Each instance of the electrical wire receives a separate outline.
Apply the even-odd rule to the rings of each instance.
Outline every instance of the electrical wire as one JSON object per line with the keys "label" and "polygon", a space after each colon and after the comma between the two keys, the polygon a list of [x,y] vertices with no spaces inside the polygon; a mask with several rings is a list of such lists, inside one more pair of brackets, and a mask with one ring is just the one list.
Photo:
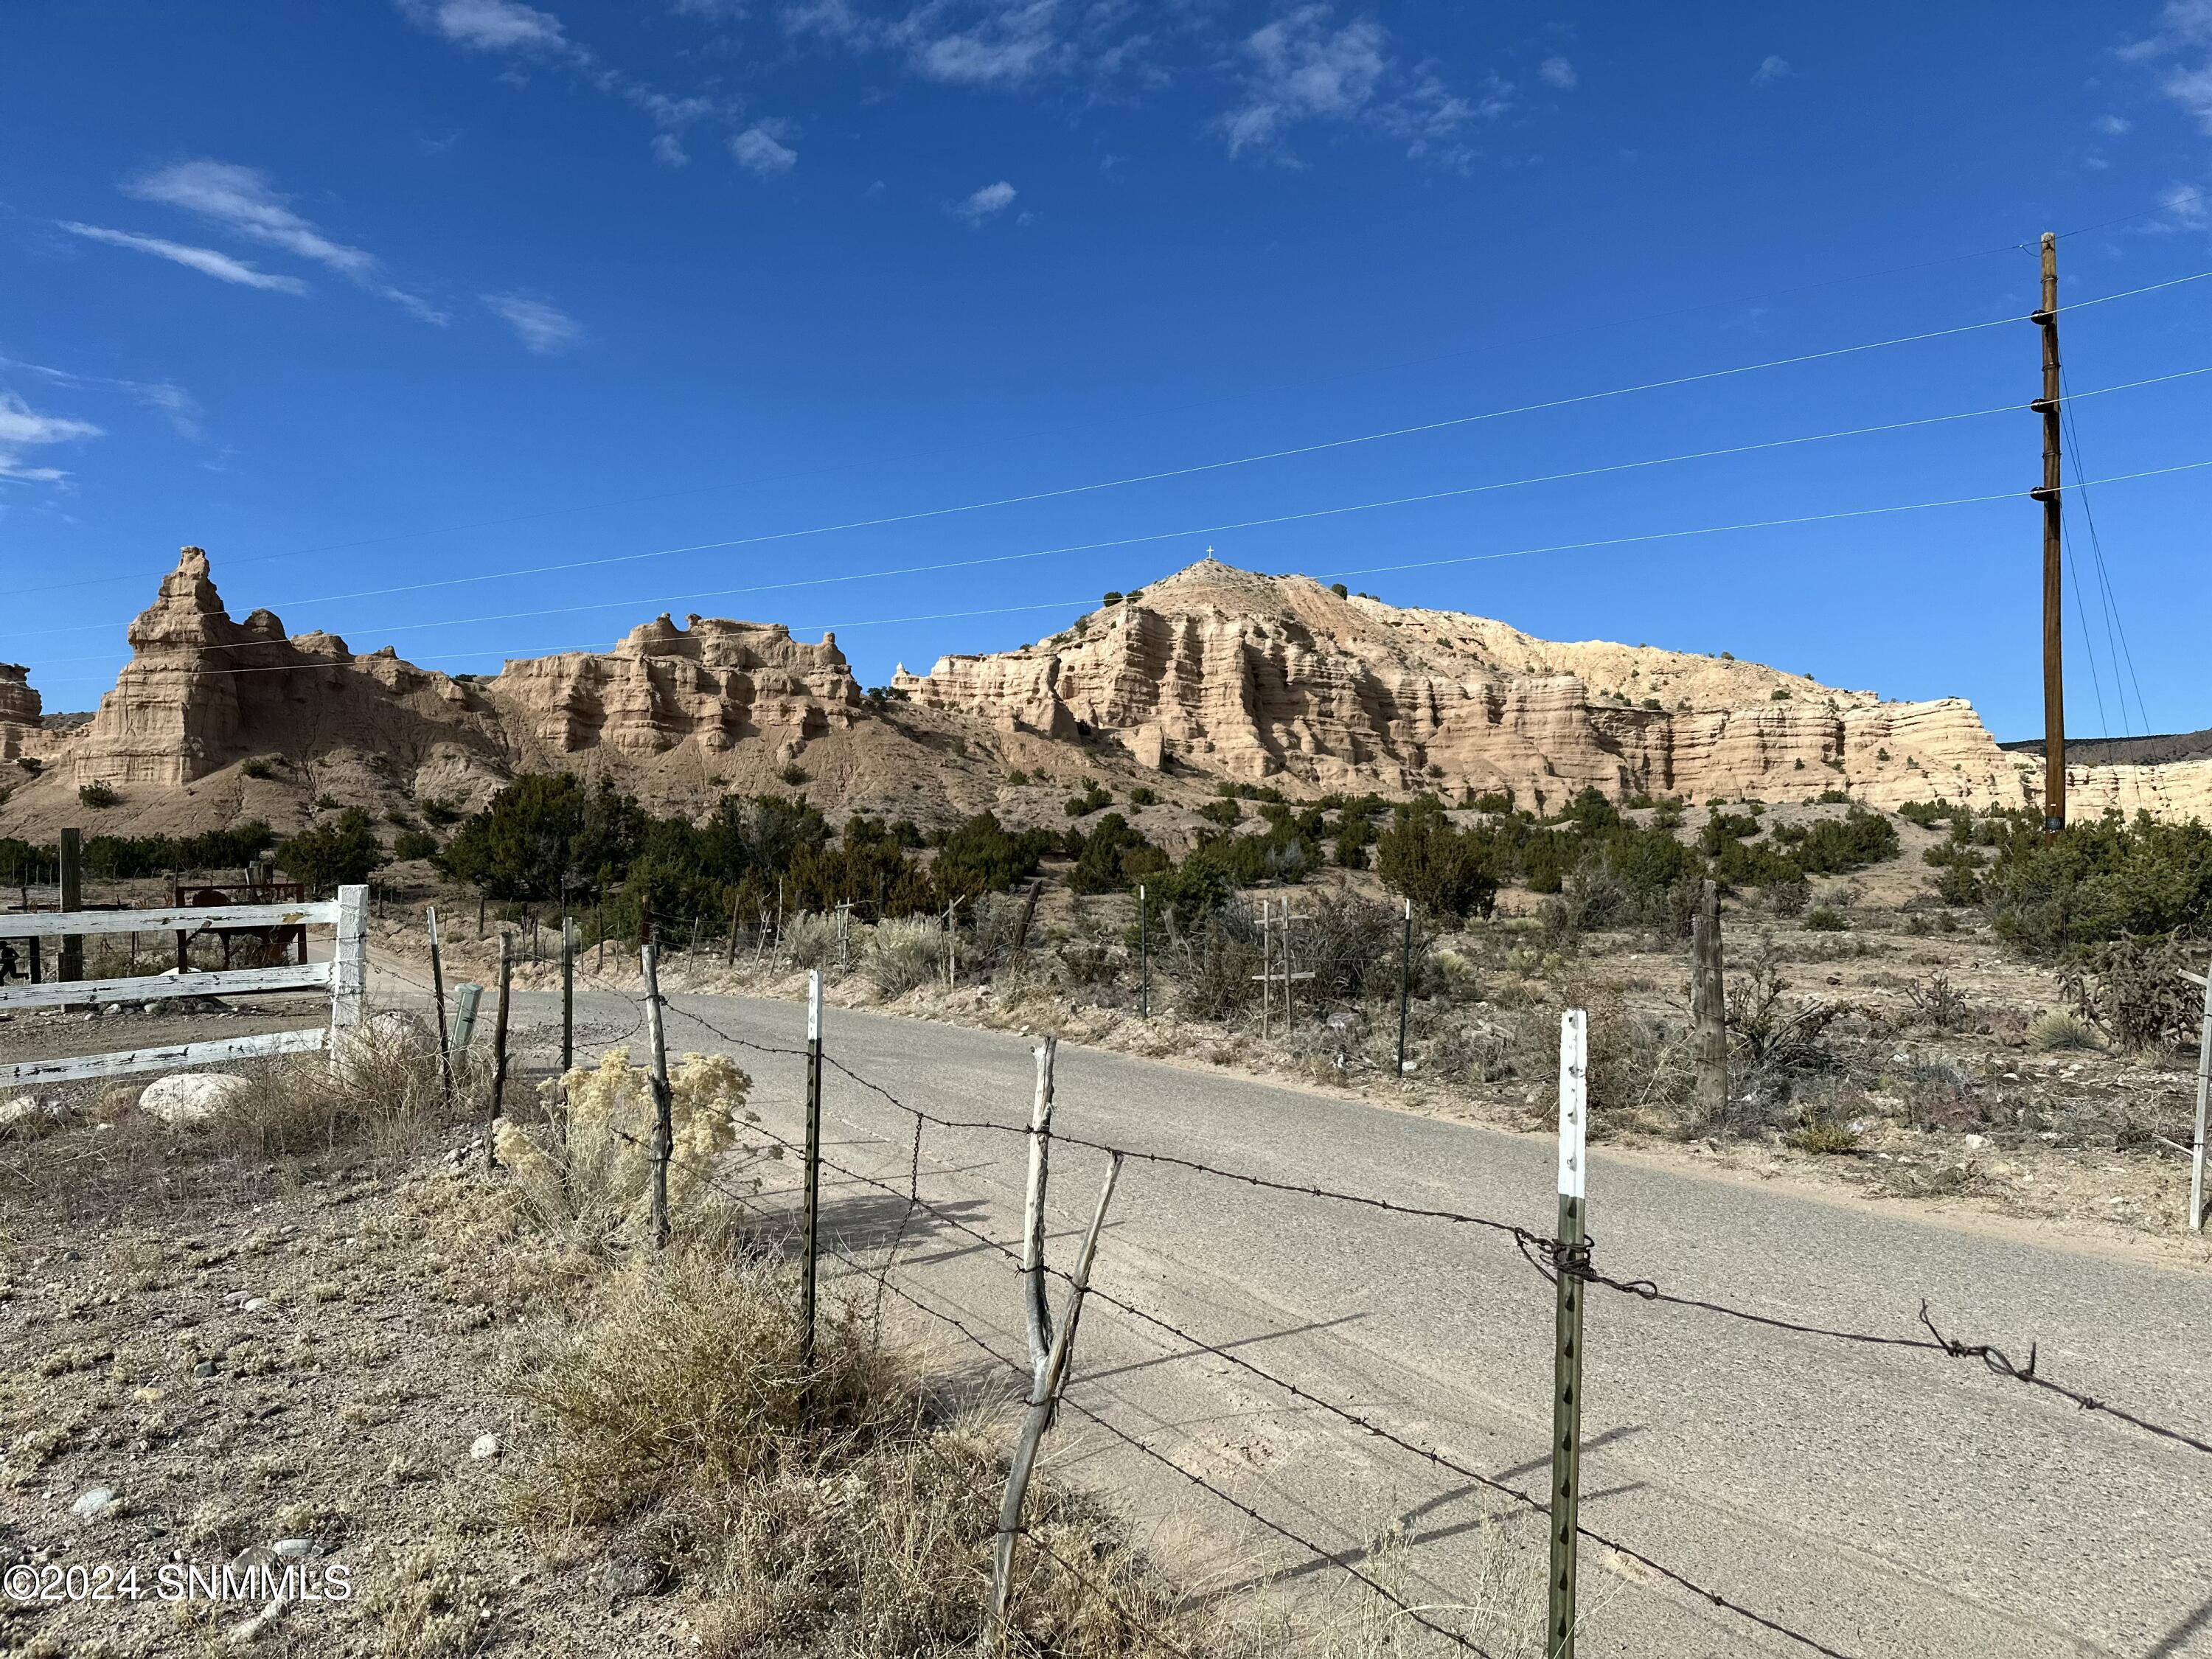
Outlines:
{"label": "electrical wire", "polygon": [[[348,625],[347,631],[384,636],[393,634],[723,599],[1006,564],[1132,544],[1125,538],[869,571],[801,578],[747,586],[416,622]],[[2026,405],[2010,403],[1967,410],[1539,474],[1328,509],[1336,514],[1369,511],[1752,453],[2022,412]],[[2119,393],[2212,374],[2209,365],[2072,394],[2083,398]],[[1170,539],[1269,526],[1281,520],[1264,520],[1187,527],[1149,535],[1138,540]],[[1,635],[2,640],[111,629],[116,623],[99,623]],[[280,601],[284,607],[337,602],[354,595],[331,595],[320,599]],[[258,649],[264,641],[251,641],[228,646],[210,645],[205,650]],[[106,660],[104,657],[63,659],[58,661]]]}

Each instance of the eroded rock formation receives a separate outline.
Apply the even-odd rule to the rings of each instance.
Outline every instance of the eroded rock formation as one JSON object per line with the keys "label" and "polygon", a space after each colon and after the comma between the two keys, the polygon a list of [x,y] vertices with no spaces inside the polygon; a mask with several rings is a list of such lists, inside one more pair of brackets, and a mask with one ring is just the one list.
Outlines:
{"label": "eroded rock formation", "polygon": [[28,669],[20,665],[0,663],[0,761],[15,760],[31,751],[42,728],[42,701],[40,694],[28,684]]}
{"label": "eroded rock formation", "polygon": [[[2033,768],[2000,750],[1966,702],[1891,702],[1752,663],[1637,646],[1544,641],[1492,620],[1341,595],[1308,578],[1262,576],[1208,560],[1082,620],[1072,631],[1011,653],[944,658],[927,676],[902,673],[894,684],[913,701],[1049,735],[1092,730],[1121,734],[1133,753],[1237,779],[1289,781],[1328,789],[1510,788],[1522,803],[1553,803],[1591,785],[1610,794],[1806,799],[1838,787],[1879,805],[1937,796],[1977,805],[2021,805],[2035,798]],[[2084,797],[2130,807],[2146,799],[2142,768],[2084,769]],[[2212,769],[2201,781],[2169,778],[2165,793],[2212,797]]]}
{"label": "eroded rock formation", "polygon": [[633,631],[608,654],[574,653],[511,662],[485,689],[544,746],[566,755],[603,746],[631,756],[659,755],[688,740],[708,753],[726,753],[750,738],[771,742],[781,760],[794,757],[808,740],[853,726],[860,702],[860,690],[832,634],[815,646],[794,641],[785,626],[690,617],[680,629],[665,614]]}

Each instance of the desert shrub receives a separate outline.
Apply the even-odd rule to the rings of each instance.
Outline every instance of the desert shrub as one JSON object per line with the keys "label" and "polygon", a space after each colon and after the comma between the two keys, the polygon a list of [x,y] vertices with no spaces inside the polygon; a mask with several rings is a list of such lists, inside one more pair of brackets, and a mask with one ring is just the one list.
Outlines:
{"label": "desert shrub", "polygon": [[2081,1015],[2071,1010],[2050,1010],[2040,1013],[2029,1022],[2025,1036],[2030,1047],[2039,1051],[2091,1049],[2100,1047],[2094,1027]]}
{"label": "desert shrub", "polygon": [[1810,884],[1801,876],[1784,876],[1766,883],[1761,890],[1765,903],[1776,916],[1794,917],[1803,915],[1810,903],[1811,891]]}
{"label": "desert shrub", "polygon": [[1812,908],[1805,914],[1802,926],[1808,932],[1835,933],[1848,931],[1850,927],[1849,920],[1841,910],[1832,906],[1823,904]]}
{"label": "desert shrub", "polygon": [[1122,890],[1138,878],[1166,870],[1170,860],[1118,812],[1106,812],[1082,841],[1068,884],[1074,892],[1086,894]]}
{"label": "desert shrub", "polygon": [[2132,1050],[2180,1048],[2196,1041],[2203,1009],[2202,991],[2180,978],[2179,970],[2201,971],[2205,964],[2202,950],[2188,951],[2174,938],[2124,939],[2081,949],[2061,973],[2061,990],[2075,1012],[2093,1024],[2116,1044]]}
{"label": "desert shrub", "polygon": [[969,819],[946,836],[939,846],[935,867],[940,884],[951,889],[956,878],[968,879],[975,890],[1002,890],[1035,874],[1042,858],[1058,850],[1059,838],[1049,830],[1007,831],[994,815],[987,811]]}
{"label": "desert shrub", "polygon": [[1064,804],[1065,813],[1071,817],[1080,817],[1098,811],[1111,804],[1112,796],[1095,781],[1091,781],[1080,795],[1069,798]]}
{"label": "desert shrub", "polygon": [[1156,791],[1148,786],[1138,786],[1129,791],[1129,802],[1133,806],[1146,807],[1158,805],[1160,798]]}
{"label": "desert shrub", "polygon": [[777,774],[779,781],[787,787],[796,788],[803,786],[810,781],[810,775],[805,769],[793,761],[783,766]]}
{"label": "desert shrub", "polygon": [[1822,819],[1808,825],[1784,825],[1774,835],[1801,872],[1807,874],[1842,874],[1896,857],[1899,847],[1895,828],[1884,816],[1853,804],[1842,819]]}
{"label": "desert shrub", "polygon": [[245,761],[240,769],[244,777],[257,781],[269,781],[274,778],[276,770],[274,761],[270,757],[257,757]]}
{"label": "desert shrub", "polygon": [[1905,987],[1905,994],[1917,1018],[1932,1030],[1939,1034],[1952,1032],[1965,1024],[1969,1012],[1966,996],[1953,984],[1947,973],[1938,968],[1923,979],[1912,981]]}
{"label": "desert shrub", "polygon": [[301,882],[311,893],[325,893],[340,885],[362,884],[387,860],[368,814],[359,808],[349,808],[332,822],[305,831],[278,844],[276,854],[278,866]]}
{"label": "desert shrub", "polygon": [[2141,814],[2131,823],[2113,813],[2096,821],[2070,823],[2054,841],[2046,841],[2033,814],[1992,815],[1976,824],[1977,839],[1986,833],[1996,847],[1996,857],[1984,879],[1984,899],[1999,937],[2033,954],[2051,954],[2071,946],[2174,933],[2196,937],[2212,931],[2212,829],[2200,821],[2164,824]]}
{"label": "desert shrub", "polygon": [[945,958],[943,925],[933,916],[916,915],[884,920],[871,931],[862,961],[862,972],[887,996],[899,996],[940,976]]}
{"label": "desert shrub", "polygon": [[1199,816],[1209,822],[1224,827],[1234,827],[1241,819],[1243,811],[1234,798],[1224,797],[1206,803],[1197,809]]}
{"label": "desert shrub", "polygon": [[434,836],[418,830],[407,830],[396,837],[392,848],[392,856],[395,860],[402,862],[434,858],[440,847]]}
{"label": "desert shrub", "polygon": [[[86,873],[108,879],[126,879],[189,870],[239,868],[252,862],[276,844],[277,839],[267,823],[256,819],[196,836],[181,837],[92,836],[84,841],[82,855]],[[7,856],[0,853],[0,872],[7,869]]]}
{"label": "desert shrub", "polygon": [[1401,811],[1376,844],[1376,866],[1386,887],[1409,898],[1425,910],[1455,919],[1492,913],[1501,879],[1496,842],[1482,832],[1457,830],[1441,812]]}
{"label": "desert shrub", "polygon": [[[496,1152],[530,1209],[550,1229],[595,1247],[643,1237],[653,1176],[656,1111],[650,1072],[631,1065],[627,1047],[607,1049],[595,1066],[580,1066],[539,1086],[548,1124],[528,1128],[505,1116],[496,1125]],[[686,1054],[670,1073],[672,1151],[667,1176],[671,1213],[693,1206],[714,1177],[718,1158],[736,1143],[738,1123],[758,1121],[745,1107],[751,1080],[725,1056]]]}
{"label": "desert shrub", "polygon": [[114,788],[102,782],[94,782],[79,787],[77,795],[81,804],[88,808],[98,810],[113,806],[120,803],[122,797]]}
{"label": "desert shrub", "polygon": [[[444,853],[447,871],[495,900],[538,902],[558,899],[566,887],[585,888],[621,882],[645,835],[648,817],[635,799],[623,794],[605,780],[591,789],[573,774],[525,775],[501,788],[485,809],[464,821]],[[424,801],[425,816],[434,824],[440,822],[443,803]]]}
{"label": "desert shrub", "polygon": [[1728,975],[1725,988],[1726,1024],[1730,1043],[1731,1092],[1752,1105],[1788,1099],[1802,1079],[1837,1070],[1841,1061],[1828,1042],[1828,1030],[1842,1011],[1826,1001],[1791,996],[1771,941],[1763,939],[1743,963]]}
{"label": "desert shrub", "polygon": [[1262,957],[1257,919],[1242,904],[1225,904],[1208,914],[1201,925],[1171,939],[1161,957],[1176,977],[1180,1010],[1186,1018],[1224,1021],[1259,996],[1255,979],[1261,969]]}
{"label": "desert shrub", "polygon": [[[803,911],[787,921],[782,932],[781,954],[792,966],[809,969],[826,969],[836,965],[840,957],[841,914],[836,912]],[[847,949],[849,953],[851,941],[847,934]]]}
{"label": "desert shrub", "polygon": [[1847,1155],[1859,1152],[1864,1137],[1852,1123],[1830,1110],[1809,1109],[1802,1114],[1798,1127],[1784,1133],[1785,1143],[1799,1150],[1820,1155]]}

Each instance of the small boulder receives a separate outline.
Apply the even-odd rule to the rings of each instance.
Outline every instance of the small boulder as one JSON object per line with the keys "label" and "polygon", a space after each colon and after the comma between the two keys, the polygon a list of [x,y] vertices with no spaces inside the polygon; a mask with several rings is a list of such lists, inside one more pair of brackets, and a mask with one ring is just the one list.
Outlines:
{"label": "small boulder", "polygon": [[95,1518],[119,1503],[118,1494],[110,1487],[94,1486],[83,1492],[71,1505],[71,1514],[77,1518],[88,1520]]}
{"label": "small boulder", "polygon": [[498,1435],[488,1432],[478,1436],[472,1443],[470,1449],[470,1458],[477,1461],[486,1461],[497,1457],[502,1449]]}
{"label": "small boulder", "polygon": [[246,1079],[232,1074],[197,1073],[170,1074],[149,1085],[139,1097],[139,1106],[173,1130],[202,1129],[248,1091],[251,1086]]}

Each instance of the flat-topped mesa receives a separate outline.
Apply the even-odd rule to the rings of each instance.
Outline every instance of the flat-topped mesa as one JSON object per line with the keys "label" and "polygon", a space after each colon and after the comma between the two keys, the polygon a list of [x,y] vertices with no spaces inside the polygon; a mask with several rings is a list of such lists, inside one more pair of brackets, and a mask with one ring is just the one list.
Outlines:
{"label": "flat-topped mesa", "polygon": [[631,755],[659,755],[690,739],[708,751],[727,752],[749,738],[772,741],[781,758],[789,760],[811,739],[853,726],[861,702],[860,688],[832,633],[813,645],[793,640],[787,626],[690,616],[681,629],[665,613],[635,629],[606,654],[581,652],[509,662],[485,689],[542,744],[562,754],[605,747]]}
{"label": "flat-topped mesa", "polygon": [[0,663],[0,761],[11,761],[24,756],[31,746],[31,737],[43,730],[43,707],[40,694],[28,684],[28,669],[21,665]]}
{"label": "flat-topped mesa", "polygon": [[1614,644],[1545,641],[1492,620],[1450,611],[1402,609],[1301,577],[1260,575],[1208,559],[1082,617],[1067,632],[1012,653],[943,659],[926,677],[901,672],[893,684],[914,701],[1057,737],[1114,732],[1150,764],[1174,757],[1202,772],[1334,789],[1511,789],[1522,802],[1557,801],[1587,786],[1617,798],[1639,794],[1808,799],[1836,787],[1882,805],[1933,796],[1984,804],[2023,801],[2022,774],[1962,701],[1902,705],[1734,659]]}

